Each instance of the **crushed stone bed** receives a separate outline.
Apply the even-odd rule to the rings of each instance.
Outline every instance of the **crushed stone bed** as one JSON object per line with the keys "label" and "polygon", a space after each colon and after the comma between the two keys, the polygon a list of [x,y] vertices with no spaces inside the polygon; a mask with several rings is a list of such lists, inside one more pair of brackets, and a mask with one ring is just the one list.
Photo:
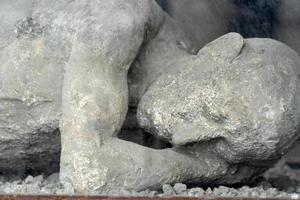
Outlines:
{"label": "crushed stone bed", "polygon": [[[161,191],[157,191],[147,190],[139,192],[123,190],[110,191],[109,193],[101,194],[96,195],[105,195],[140,196],[156,196],[160,197],[171,196],[183,196],[198,197],[202,196],[215,197],[250,197],[271,198],[276,197],[283,198],[300,199],[300,167],[290,166],[283,160],[282,160],[264,174],[264,175],[255,187],[244,186],[237,188],[223,186],[219,186],[214,188],[209,187],[204,189],[199,187],[188,188],[185,184],[177,183],[172,186],[168,184],[163,185]],[[54,173],[47,177],[41,175],[33,177],[29,175],[24,180],[10,178],[2,176],[0,178],[0,194],[37,194],[41,195],[46,194],[69,195],[75,194],[73,187],[65,188],[59,183],[59,173]]]}

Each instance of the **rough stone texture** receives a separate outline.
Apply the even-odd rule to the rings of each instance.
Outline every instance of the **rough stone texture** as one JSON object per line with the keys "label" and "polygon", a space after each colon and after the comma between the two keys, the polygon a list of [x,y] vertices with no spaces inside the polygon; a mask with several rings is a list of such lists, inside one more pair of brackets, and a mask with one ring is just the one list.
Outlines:
{"label": "rough stone texture", "polygon": [[58,170],[59,163],[60,143],[60,137],[58,129],[60,114],[61,91],[62,83],[63,67],[68,58],[70,46],[67,39],[69,32],[62,28],[60,28],[54,24],[46,23],[32,12],[33,5],[33,1],[24,1],[22,0],[12,1],[5,0],[0,2],[0,9],[1,17],[0,24],[1,28],[0,41],[0,144],[0,170],[3,174],[9,171],[16,172],[21,174],[27,171],[35,170],[36,172],[41,171],[50,170],[48,171]]}
{"label": "rough stone texture", "polygon": [[[265,35],[273,36],[276,39],[286,44],[300,54],[300,28],[299,24],[300,18],[300,1],[296,0],[280,0],[276,1],[272,0],[263,0],[253,1],[253,3],[261,6],[266,5],[272,7],[275,16],[271,17],[270,13],[262,13],[262,11],[266,9],[255,10],[254,5],[250,6],[246,1],[239,1],[223,0],[215,2],[214,1],[182,0],[162,0],[164,7],[171,16],[189,36],[193,41],[194,47],[201,47],[211,40],[224,34],[231,30],[241,31],[242,30],[249,30],[248,36],[249,35],[258,37],[259,33],[265,33]],[[233,20],[241,21],[240,26],[232,25],[228,25],[234,21]],[[300,151],[297,151],[293,157],[294,158],[300,159]],[[267,24],[260,25],[258,20],[254,17],[260,17],[260,20]],[[265,30],[264,26],[272,27],[272,30]],[[257,24],[248,24],[254,22]],[[299,148],[300,150],[300,143],[298,143]],[[243,16],[244,20],[240,20]]]}
{"label": "rough stone texture", "polygon": [[[134,68],[146,73],[138,80],[139,86],[132,98],[138,99],[152,82],[167,70],[179,70],[183,65],[167,69],[174,60],[182,64],[191,58],[186,52],[189,48],[188,43],[185,43],[183,35],[176,26],[160,9],[154,1],[130,1],[117,1],[101,2],[102,7],[95,5],[91,6],[93,11],[85,17],[94,19],[94,15],[99,14],[96,21],[92,20],[93,30],[82,26],[73,41],[72,51],[66,69],[62,93],[62,122],[60,126],[62,134],[61,180],[63,185],[72,185],[76,192],[84,192],[96,193],[109,191],[117,189],[133,189],[138,191],[150,188],[159,188],[165,183],[185,182],[190,183],[232,183],[241,182],[251,178],[258,170],[246,165],[232,166],[215,156],[210,152],[201,152],[197,156],[188,154],[184,151],[178,152],[171,149],[156,150],[148,148],[129,142],[121,140],[115,137],[124,120],[127,108],[127,96],[126,77],[128,67],[134,62]],[[115,23],[103,23],[108,17]],[[118,43],[115,42],[115,38],[119,38]],[[110,9],[115,11],[112,16]],[[94,40],[86,41],[89,37]],[[134,57],[139,50],[138,57]],[[132,12],[140,9],[141,12]]]}
{"label": "rough stone texture", "polygon": [[[283,42],[298,52],[298,55],[300,55],[300,29],[299,25],[300,19],[300,15],[299,11],[300,7],[300,1],[294,0],[281,0],[280,2],[280,6],[278,10],[277,21],[276,28],[275,29],[276,39]],[[300,160],[300,143],[298,140],[298,145],[297,150],[295,150],[293,155],[286,155],[292,159],[296,159]]]}
{"label": "rough stone texture", "polygon": [[230,163],[247,163],[253,166],[270,166],[273,162],[284,154],[299,136],[298,131],[300,119],[299,102],[300,104],[299,79],[300,60],[298,54],[282,43],[269,39],[250,39],[244,40],[239,34],[230,33],[204,46],[196,56],[191,56],[190,61],[185,63],[181,70],[167,73],[159,77],[149,88],[139,103],[138,118],[140,125],[153,134],[161,137],[178,147],[178,151],[190,151],[197,155],[205,151],[212,152]]}
{"label": "rough stone texture", "polygon": [[[52,151],[46,146],[53,147],[57,152],[58,148],[50,140],[56,141],[52,134],[57,128],[62,110],[61,128],[62,133],[61,180],[65,187],[73,188],[78,192],[92,192],[107,191],[116,188],[133,188],[139,190],[150,187],[158,188],[164,183],[184,182],[195,177],[207,182],[224,175],[223,170],[224,166],[217,161],[213,168],[207,166],[212,162],[203,158],[204,163],[168,149],[159,151],[143,147],[114,137],[120,129],[125,117],[127,109],[127,70],[135,59],[139,51],[147,41],[158,35],[156,42],[160,39],[165,40],[160,47],[166,50],[170,46],[175,46],[178,52],[185,52],[186,45],[180,38],[182,34],[177,32],[175,26],[153,1],[92,1],[86,2],[78,1],[47,1],[26,1],[25,6],[21,3],[11,4],[7,1],[2,2],[3,13],[14,14],[19,9],[23,15],[17,13],[15,18],[4,32],[2,41],[1,62],[2,78],[1,83],[4,102],[2,106],[5,110],[3,120],[10,120],[4,124],[4,131],[0,133],[4,141],[1,146],[4,157],[2,164],[4,169],[21,170],[18,168],[28,167],[24,161],[31,159],[35,161],[29,163],[49,165],[47,158],[52,159],[44,151]],[[13,124],[19,124],[12,134],[7,126]],[[207,169],[211,175],[208,181],[206,177]],[[41,141],[33,140],[32,133]],[[11,163],[5,167],[8,156]],[[65,69],[64,79],[62,84],[62,73]],[[62,95],[62,107],[60,111],[60,99]],[[43,160],[36,159],[45,154]],[[25,143],[20,149],[16,146]],[[16,152],[22,156],[15,156]],[[186,173],[180,174],[188,169]],[[109,23],[104,23],[109,19]],[[154,53],[159,54],[159,50]]]}
{"label": "rough stone texture", "polygon": [[[129,99],[129,111],[127,115],[126,120],[123,127],[124,130],[129,129],[140,129],[136,117],[136,111],[138,103],[140,99],[147,89],[152,82],[159,76],[167,71],[173,58],[177,57],[180,58],[184,55],[188,53],[193,53],[196,48],[186,34],[181,31],[177,24],[168,18],[167,22],[161,24],[160,29],[153,39],[144,44],[141,48],[139,54],[130,68],[128,73]],[[178,60],[179,63],[183,61]]]}
{"label": "rough stone texture", "polygon": [[[237,34],[231,34],[235,39],[219,44],[221,51],[214,51],[214,42],[195,56],[191,56],[187,52],[193,52],[190,43],[172,20],[162,12],[158,5],[153,0],[128,0],[124,1],[114,0],[69,1],[61,0],[56,1],[48,0],[28,0],[15,2],[1,1],[1,8],[8,20],[1,20],[1,24],[4,28],[1,32],[0,66],[1,147],[1,161],[2,169],[8,168],[19,171],[35,168],[31,164],[37,164],[41,168],[48,166],[52,157],[58,154],[59,144],[57,127],[60,119],[60,129],[62,133],[62,150],[60,174],[61,183],[71,193],[99,193],[122,189],[129,190],[159,189],[163,184],[180,182],[189,183],[221,183],[228,184],[247,181],[262,170],[261,166],[256,167],[241,161],[249,161],[252,155],[241,155],[240,151],[224,155],[220,151],[228,147],[218,140],[206,143],[160,150],[152,149],[116,138],[126,115],[128,103],[127,73],[129,68],[141,75],[129,79],[130,106],[135,105],[152,84],[151,89],[160,82],[155,80],[165,74],[180,73],[182,68],[195,62],[197,67],[205,58],[209,64],[216,64],[215,69],[232,61],[239,54],[244,42]],[[286,89],[292,89],[289,93],[276,94],[280,95],[291,94],[282,100],[295,98],[295,72],[289,68],[290,64],[284,65],[290,59],[284,55],[286,47],[278,55],[289,80],[283,75],[278,75]],[[208,116],[212,116],[212,121],[218,123],[223,120],[223,115],[208,110]],[[177,137],[174,144],[180,145],[190,142],[190,138]],[[291,138],[287,137],[279,142],[288,148]],[[266,150],[263,145],[258,147],[250,153],[261,155],[259,149]],[[195,73],[193,77],[198,80],[199,71],[191,68]],[[206,151],[215,145],[218,155],[213,151]],[[238,137],[232,138],[244,140],[242,132]],[[169,135],[159,134],[169,141]],[[284,128],[289,125],[294,132],[294,124],[287,124]],[[250,50],[241,56],[252,55]],[[236,144],[239,150],[238,140],[229,144]],[[208,139],[215,137],[207,132]],[[238,121],[238,113],[232,117]],[[233,47],[225,52],[222,48]],[[203,67],[204,73],[211,69]],[[273,159],[272,151],[268,157]],[[292,131],[288,136],[294,136]],[[166,81],[171,80],[169,76]]]}
{"label": "rough stone texture", "polygon": [[[86,191],[95,192],[109,188],[122,187],[144,188],[158,183],[156,178],[151,177],[152,172],[148,173],[142,163],[146,162],[142,158],[146,150],[142,147],[114,138],[120,129],[126,115],[128,102],[127,81],[127,70],[135,58],[143,42],[151,38],[164,17],[157,4],[152,1],[114,1],[92,1],[78,6],[88,13],[84,18],[80,19],[80,26],[73,41],[73,47],[64,78],[62,101],[62,121],[61,125],[62,139],[61,178],[63,184],[71,183],[78,192]],[[105,24],[106,19],[111,20]],[[73,7],[78,7],[75,2]]]}

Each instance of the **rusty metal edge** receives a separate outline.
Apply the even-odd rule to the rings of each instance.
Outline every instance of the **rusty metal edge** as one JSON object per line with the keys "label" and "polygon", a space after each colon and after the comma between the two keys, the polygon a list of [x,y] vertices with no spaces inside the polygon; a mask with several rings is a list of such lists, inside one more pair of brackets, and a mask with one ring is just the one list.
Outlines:
{"label": "rusty metal edge", "polygon": [[227,197],[208,197],[202,196],[204,197],[145,197],[136,197],[114,196],[78,196],[56,195],[0,195],[0,200],[289,200],[291,199],[279,198],[261,198],[239,197],[235,197],[231,198]]}

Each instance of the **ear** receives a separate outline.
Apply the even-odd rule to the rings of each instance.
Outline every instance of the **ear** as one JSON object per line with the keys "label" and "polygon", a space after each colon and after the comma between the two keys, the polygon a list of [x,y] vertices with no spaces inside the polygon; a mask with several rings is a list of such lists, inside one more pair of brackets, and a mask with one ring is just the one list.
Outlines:
{"label": "ear", "polygon": [[222,36],[213,41],[209,43],[205,46],[198,52],[198,56],[203,56],[207,59],[212,59],[216,61],[226,62],[230,62],[239,55],[244,45],[244,40],[242,36],[240,34],[232,32]]}

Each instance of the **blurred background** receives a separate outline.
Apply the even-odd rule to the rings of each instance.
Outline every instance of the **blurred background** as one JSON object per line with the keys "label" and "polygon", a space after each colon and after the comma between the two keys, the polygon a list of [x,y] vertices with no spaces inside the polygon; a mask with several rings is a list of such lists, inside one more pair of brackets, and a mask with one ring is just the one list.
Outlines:
{"label": "blurred background", "polygon": [[300,49],[300,0],[157,0],[161,6],[181,27],[192,40],[194,43],[195,48],[200,48],[210,41],[226,33],[234,31],[240,33],[244,38],[261,37],[274,38],[287,44],[299,53]]}

